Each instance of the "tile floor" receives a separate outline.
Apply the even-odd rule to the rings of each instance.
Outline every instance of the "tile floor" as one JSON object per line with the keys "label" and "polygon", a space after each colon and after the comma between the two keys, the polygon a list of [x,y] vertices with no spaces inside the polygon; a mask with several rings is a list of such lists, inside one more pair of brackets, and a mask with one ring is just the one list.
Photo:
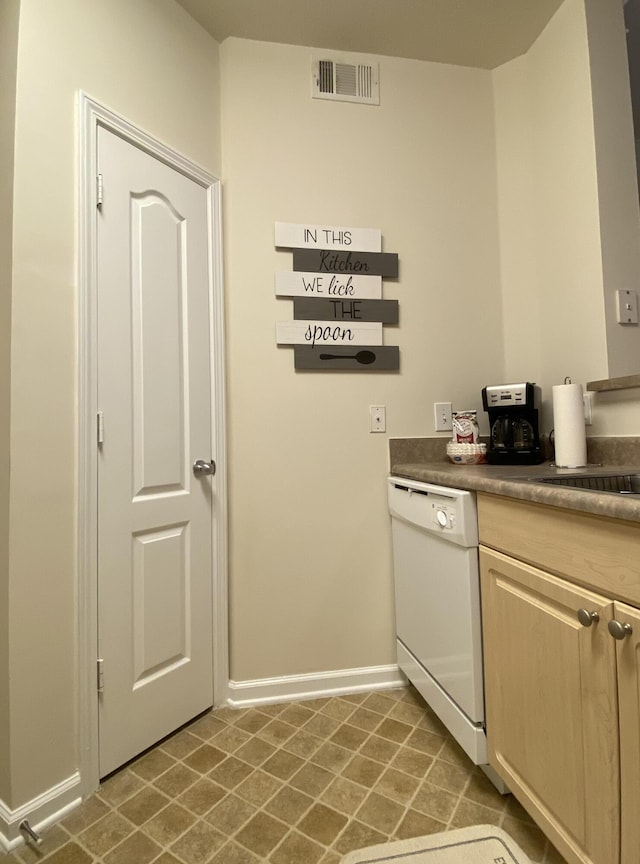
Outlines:
{"label": "tile floor", "polygon": [[204,715],[104,781],[97,792],[59,824],[45,831],[41,847],[24,846],[0,858],[1,864],[161,864],[338,864],[345,853],[368,845],[481,823],[501,825],[536,863],[563,864],[562,859],[511,796],[500,796],[482,773],[469,760],[412,688],[234,710],[224,707]]}

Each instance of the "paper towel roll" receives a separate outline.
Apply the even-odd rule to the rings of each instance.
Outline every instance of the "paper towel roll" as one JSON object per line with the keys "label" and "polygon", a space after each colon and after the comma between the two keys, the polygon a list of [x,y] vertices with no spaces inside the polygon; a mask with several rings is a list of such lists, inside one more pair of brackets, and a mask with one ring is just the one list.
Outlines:
{"label": "paper towel roll", "polygon": [[552,394],[554,423],[555,463],[558,467],[578,468],[587,465],[586,439],[583,400],[583,390],[581,384],[565,384],[552,386]]}

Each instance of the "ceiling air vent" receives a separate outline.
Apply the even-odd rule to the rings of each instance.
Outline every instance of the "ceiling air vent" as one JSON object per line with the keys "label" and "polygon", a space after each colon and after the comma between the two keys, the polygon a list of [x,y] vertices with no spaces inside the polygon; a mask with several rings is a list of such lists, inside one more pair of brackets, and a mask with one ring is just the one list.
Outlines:
{"label": "ceiling air vent", "polygon": [[378,65],[374,63],[351,62],[351,58],[335,58],[326,57],[312,59],[312,96],[316,98],[372,104],[379,105],[379,82]]}

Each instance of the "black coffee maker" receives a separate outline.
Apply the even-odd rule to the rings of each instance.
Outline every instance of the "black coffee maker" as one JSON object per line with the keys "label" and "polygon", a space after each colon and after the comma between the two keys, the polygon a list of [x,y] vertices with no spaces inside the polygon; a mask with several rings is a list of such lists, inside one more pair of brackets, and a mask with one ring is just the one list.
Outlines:
{"label": "black coffee maker", "polygon": [[488,463],[509,465],[526,464],[537,464],[543,461],[539,440],[538,411],[540,400],[540,388],[532,383],[485,386],[482,391],[483,406],[489,416],[490,440],[487,452]]}

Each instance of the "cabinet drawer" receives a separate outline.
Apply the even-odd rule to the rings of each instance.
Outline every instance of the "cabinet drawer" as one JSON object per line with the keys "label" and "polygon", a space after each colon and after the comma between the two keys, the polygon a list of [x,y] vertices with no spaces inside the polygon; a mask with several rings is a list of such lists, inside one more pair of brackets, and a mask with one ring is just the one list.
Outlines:
{"label": "cabinet drawer", "polygon": [[640,606],[640,523],[621,521],[479,492],[478,502],[479,538],[482,545],[504,552],[516,558],[633,605]]}

